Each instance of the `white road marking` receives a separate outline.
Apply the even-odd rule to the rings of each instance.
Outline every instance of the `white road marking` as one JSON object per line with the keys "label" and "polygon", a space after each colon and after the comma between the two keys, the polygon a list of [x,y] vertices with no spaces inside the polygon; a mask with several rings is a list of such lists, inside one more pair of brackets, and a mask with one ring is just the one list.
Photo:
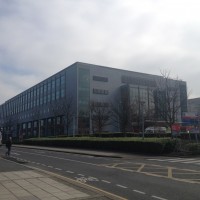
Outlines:
{"label": "white road marking", "polygon": [[34,150],[34,152],[39,153],[45,154],[45,152],[43,151],[38,150]]}
{"label": "white road marking", "polygon": [[156,196],[152,196],[150,197],[155,198],[161,200],[167,200],[167,199]]}
{"label": "white road marking", "polygon": [[191,163],[200,163],[200,160],[195,160],[191,161],[181,162],[182,163],[190,164]]}
{"label": "white road marking", "polygon": [[165,161],[167,160],[161,159],[148,159],[146,160],[153,161]]}
{"label": "white road marking", "polygon": [[77,175],[81,176],[85,176],[86,175],[80,174]]}
{"label": "white road marking", "polygon": [[57,170],[62,171],[62,169],[58,168],[54,168]]}
{"label": "white road marking", "polygon": [[117,184],[116,186],[120,187],[125,189],[126,188],[128,187],[121,185]]}
{"label": "white road marking", "polygon": [[67,173],[71,173],[71,174],[75,172],[70,171],[66,171]]}
{"label": "white road marking", "polygon": [[99,181],[98,178],[92,177],[88,177],[88,181]]}
{"label": "white road marking", "polygon": [[76,180],[80,182],[86,183],[87,182],[87,178],[83,177],[75,177]]}
{"label": "white road marking", "polygon": [[48,166],[46,167],[53,168],[53,166],[52,166]]}
{"label": "white road marking", "polygon": [[135,192],[142,194],[146,194],[147,193],[137,190],[132,190]]}
{"label": "white road marking", "polygon": [[176,159],[178,160],[168,161],[169,162],[174,162],[172,163],[177,162],[178,162],[191,161],[196,159]]}
{"label": "white road marking", "polygon": [[146,160],[154,161],[169,162],[174,163],[178,163],[178,162],[187,164],[188,163],[195,163],[195,162],[199,163],[200,161],[200,160],[197,160],[193,158],[174,158],[172,159],[148,159]]}
{"label": "white road marking", "polygon": [[12,151],[12,155],[16,155],[19,156],[21,154],[13,152]]}
{"label": "white road marking", "polygon": [[102,182],[110,184],[111,182],[104,180],[102,180]]}

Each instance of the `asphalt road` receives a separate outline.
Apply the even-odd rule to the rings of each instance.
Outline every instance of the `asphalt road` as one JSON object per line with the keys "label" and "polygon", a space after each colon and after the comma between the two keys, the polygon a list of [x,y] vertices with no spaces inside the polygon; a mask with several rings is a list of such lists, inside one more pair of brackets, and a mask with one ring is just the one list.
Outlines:
{"label": "asphalt road", "polygon": [[26,163],[25,165],[31,166],[54,172],[87,184],[115,194],[125,198],[126,199],[147,200],[151,199],[164,200],[195,200],[200,199],[200,158],[178,158],[143,156],[138,156],[138,155],[121,158],[117,158],[99,157],[50,151],[33,149],[21,148],[14,147],[12,150],[12,156]]}

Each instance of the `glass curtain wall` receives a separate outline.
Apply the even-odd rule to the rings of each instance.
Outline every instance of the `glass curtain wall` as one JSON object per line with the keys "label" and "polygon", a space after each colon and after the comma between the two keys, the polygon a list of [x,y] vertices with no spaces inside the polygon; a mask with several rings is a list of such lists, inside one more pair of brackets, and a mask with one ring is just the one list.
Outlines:
{"label": "glass curtain wall", "polygon": [[90,92],[90,73],[89,69],[79,68],[78,69],[78,133],[81,134],[88,134],[89,132],[89,110]]}
{"label": "glass curtain wall", "polygon": [[153,119],[154,115],[155,106],[154,104],[153,89],[143,86],[129,86],[130,96],[130,104],[132,107],[132,115],[133,124],[136,126],[141,126],[141,121],[142,121],[141,117],[144,116],[145,120]]}

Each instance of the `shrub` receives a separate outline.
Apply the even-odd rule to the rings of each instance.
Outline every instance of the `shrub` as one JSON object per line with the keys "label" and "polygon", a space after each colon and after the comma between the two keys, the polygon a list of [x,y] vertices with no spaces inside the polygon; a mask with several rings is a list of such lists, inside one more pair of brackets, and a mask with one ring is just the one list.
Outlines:
{"label": "shrub", "polygon": [[190,143],[186,145],[186,149],[192,153],[193,154],[200,154],[200,144],[196,143]]}

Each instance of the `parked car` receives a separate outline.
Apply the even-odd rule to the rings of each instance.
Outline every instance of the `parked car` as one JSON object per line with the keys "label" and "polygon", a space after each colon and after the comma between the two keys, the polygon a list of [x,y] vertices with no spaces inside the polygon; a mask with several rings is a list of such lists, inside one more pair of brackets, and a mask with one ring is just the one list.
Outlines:
{"label": "parked car", "polygon": [[167,130],[166,127],[159,127],[156,126],[152,127],[148,127],[145,129],[145,133],[150,134],[162,133],[166,133]]}

